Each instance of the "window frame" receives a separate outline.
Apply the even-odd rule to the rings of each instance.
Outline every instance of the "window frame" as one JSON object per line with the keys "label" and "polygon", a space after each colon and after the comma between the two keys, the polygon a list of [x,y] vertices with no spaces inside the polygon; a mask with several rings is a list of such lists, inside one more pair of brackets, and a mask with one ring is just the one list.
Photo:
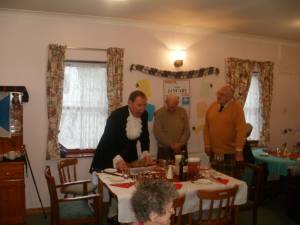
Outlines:
{"label": "window frame", "polygon": [[[78,149],[80,148],[73,149],[69,149],[64,146],[60,143],[58,141],[59,147],[60,157],[63,158],[81,158],[92,157],[95,155],[96,149]],[[83,60],[64,60],[64,63],[94,63],[105,64],[107,67],[107,61],[101,61]]]}

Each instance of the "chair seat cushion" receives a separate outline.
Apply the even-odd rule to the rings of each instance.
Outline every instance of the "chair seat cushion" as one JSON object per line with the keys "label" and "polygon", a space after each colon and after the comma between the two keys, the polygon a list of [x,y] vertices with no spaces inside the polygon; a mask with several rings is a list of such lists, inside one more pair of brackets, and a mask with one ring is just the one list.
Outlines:
{"label": "chair seat cushion", "polygon": [[[83,184],[74,184],[76,185],[71,185],[63,188],[62,190],[61,188],[61,192],[64,194],[68,194],[83,195],[84,193],[83,188]],[[91,183],[87,183],[87,193],[90,193],[95,191],[97,187],[97,186]]]}
{"label": "chair seat cushion", "polygon": [[60,202],[59,205],[59,209],[60,217],[63,219],[73,219],[85,217],[89,217],[93,216],[93,212],[88,204],[88,202],[84,200],[77,200],[79,201],[65,202]]}

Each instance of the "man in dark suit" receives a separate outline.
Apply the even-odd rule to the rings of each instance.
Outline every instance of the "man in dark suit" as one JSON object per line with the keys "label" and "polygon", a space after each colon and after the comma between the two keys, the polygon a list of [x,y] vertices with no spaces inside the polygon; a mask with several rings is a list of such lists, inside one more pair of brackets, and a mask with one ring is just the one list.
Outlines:
{"label": "man in dark suit", "polygon": [[102,170],[106,168],[115,168],[119,170],[127,170],[127,164],[138,159],[138,155],[136,145],[138,140],[141,144],[142,155],[146,164],[154,164],[149,152],[149,147],[148,116],[147,112],[145,109],[147,102],[147,97],[143,92],[136,90],[131,93],[128,100],[128,105],[120,108],[112,112],[108,118],[104,132],[97,147],[95,155],[91,165],[90,171],[98,170]]}
{"label": "man in dark suit", "polygon": [[[148,116],[147,112],[145,109],[147,102],[147,97],[143,92],[136,90],[131,93],[128,100],[128,105],[113,111],[107,120],[104,132],[97,147],[96,152],[91,165],[90,172],[95,171],[102,170],[106,168],[115,168],[122,171],[127,170],[127,164],[137,160],[138,156],[136,144],[139,141],[141,145],[142,156],[146,165],[152,165],[154,162],[151,157],[149,151],[149,147]],[[115,198],[111,198],[109,209],[107,215],[107,222],[111,225],[119,225],[117,218],[117,201]]]}

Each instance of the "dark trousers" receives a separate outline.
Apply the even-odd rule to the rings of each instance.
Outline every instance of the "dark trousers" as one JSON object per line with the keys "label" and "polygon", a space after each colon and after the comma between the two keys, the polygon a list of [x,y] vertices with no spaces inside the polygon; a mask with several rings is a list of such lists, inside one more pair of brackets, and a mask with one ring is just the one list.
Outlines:
{"label": "dark trousers", "polygon": [[224,155],[223,159],[217,159],[219,158],[215,156],[217,155],[212,154],[210,158],[211,166],[214,169],[220,172],[236,178],[241,178],[243,172],[243,168],[242,163],[238,162],[236,162],[235,158],[235,154],[224,154]]}
{"label": "dark trousers", "polygon": [[[157,159],[174,160],[175,160],[175,154],[181,154],[181,152],[177,153],[174,152],[174,150],[168,147],[158,147],[157,158]],[[187,154],[187,147],[185,144],[181,149],[182,150],[180,151],[185,150]]]}

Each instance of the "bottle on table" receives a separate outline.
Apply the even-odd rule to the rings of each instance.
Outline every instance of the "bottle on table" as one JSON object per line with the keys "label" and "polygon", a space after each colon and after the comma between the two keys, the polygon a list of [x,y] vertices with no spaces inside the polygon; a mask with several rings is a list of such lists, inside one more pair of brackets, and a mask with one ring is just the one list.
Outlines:
{"label": "bottle on table", "polygon": [[182,155],[179,165],[179,177],[180,181],[186,181],[187,179],[187,154],[185,150],[182,150]]}
{"label": "bottle on table", "polygon": [[182,158],[182,155],[180,154],[176,155],[175,156],[175,171],[174,171],[176,176],[179,176],[180,166],[180,162]]}

